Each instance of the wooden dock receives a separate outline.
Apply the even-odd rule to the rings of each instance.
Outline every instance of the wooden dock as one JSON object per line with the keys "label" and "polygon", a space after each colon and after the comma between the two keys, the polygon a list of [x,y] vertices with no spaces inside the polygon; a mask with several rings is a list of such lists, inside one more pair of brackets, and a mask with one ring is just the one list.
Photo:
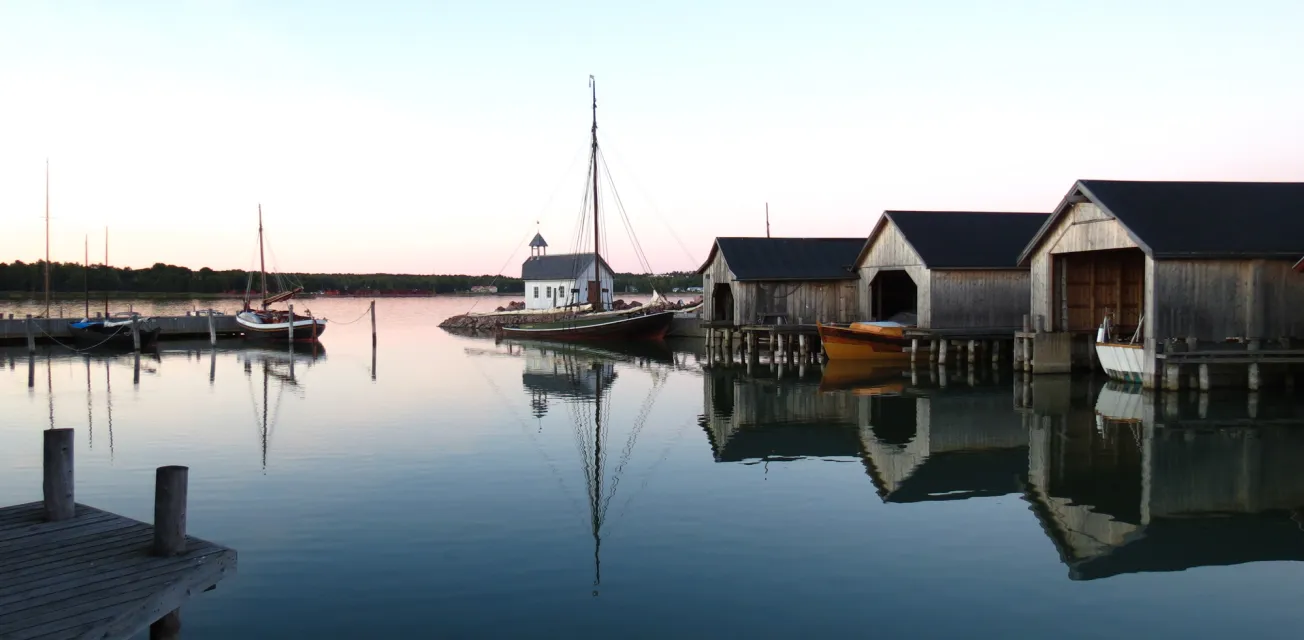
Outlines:
{"label": "wooden dock", "polygon": [[[16,345],[30,343],[49,343],[54,340],[70,341],[72,337],[68,325],[81,318],[36,318],[16,317],[7,313],[0,321],[0,345]],[[150,316],[160,327],[160,338],[168,339],[241,336],[242,331],[233,315],[214,315],[210,331],[209,317],[201,314],[177,316]]]}
{"label": "wooden dock", "polygon": [[186,467],[163,467],[158,470],[155,505],[156,526],[82,505],[72,501],[72,429],[45,431],[45,501],[0,508],[0,638],[7,640],[93,638],[97,640],[129,639],[149,628],[151,638],[176,638],[180,628],[179,608],[192,596],[212,588],[236,570],[237,556],[235,550],[185,535]]}

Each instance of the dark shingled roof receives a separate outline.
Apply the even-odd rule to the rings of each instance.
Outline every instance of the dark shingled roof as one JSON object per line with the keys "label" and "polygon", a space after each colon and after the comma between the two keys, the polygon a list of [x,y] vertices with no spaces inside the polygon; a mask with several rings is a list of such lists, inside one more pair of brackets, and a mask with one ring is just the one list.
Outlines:
{"label": "dark shingled roof", "polygon": [[705,272],[718,252],[722,252],[730,270],[738,281],[755,280],[818,280],[851,279],[858,277],[854,270],[855,259],[865,242],[864,238],[774,238],[752,237],[723,237],[717,239],[699,273]]}
{"label": "dark shingled roof", "polygon": [[1115,217],[1144,251],[1153,258],[1253,258],[1298,259],[1304,252],[1304,183],[1114,181],[1110,180],[1080,180],[1063,200],[1052,218],[1025,249],[1021,260],[1028,258],[1057,219],[1084,197]]}
{"label": "dark shingled roof", "polygon": [[[528,259],[522,264],[522,280],[566,280],[575,278],[584,272],[593,262],[593,253],[585,254],[562,254],[539,256],[535,256]],[[604,270],[611,271],[604,259],[601,263]]]}
{"label": "dark shingled roof", "polygon": [[[1018,260],[1020,252],[1034,236],[1050,216],[1045,213],[927,211],[887,211],[882,215],[896,226],[930,269],[1010,269],[1019,267]],[[871,244],[885,223],[881,221],[870,238]]]}
{"label": "dark shingled roof", "polygon": [[538,231],[529,244],[529,246],[533,248],[538,247],[547,247],[548,245],[541,235]]}

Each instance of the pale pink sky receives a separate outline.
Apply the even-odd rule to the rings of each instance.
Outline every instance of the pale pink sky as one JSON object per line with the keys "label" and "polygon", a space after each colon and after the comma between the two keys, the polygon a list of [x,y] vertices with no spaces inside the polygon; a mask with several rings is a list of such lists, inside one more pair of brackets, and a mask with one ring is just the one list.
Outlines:
{"label": "pale pink sky", "polygon": [[[587,75],[598,77],[600,137],[626,207],[655,271],[695,268],[716,235],[763,235],[765,202],[769,201],[775,236],[865,236],[883,209],[1049,210],[1079,177],[1139,179],[1304,180],[1304,85],[1294,81],[1304,57],[1300,3],[1105,2],[1053,10],[1038,2],[933,3],[923,6],[851,1],[822,5],[672,2],[636,9],[600,3],[546,11],[531,3],[388,4],[384,11],[314,3],[295,7],[231,1],[140,6],[9,3],[0,8],[0,200],[0,261],[40,259],[43,249],[44,161],[51,158],[52,258],[80,262],[84,235],[90,234],[93,262],[102,256],[104,226],[111,227],[113,264],[141,268],[158,261],[195,267],[252,267],[258,203],[281,271],[496,273],[516,274],[536,220],[555,253],[571,248],[580,204],[588,130]],[[622,225],[608,216],[611,261],[618,270],[638,270]]]}

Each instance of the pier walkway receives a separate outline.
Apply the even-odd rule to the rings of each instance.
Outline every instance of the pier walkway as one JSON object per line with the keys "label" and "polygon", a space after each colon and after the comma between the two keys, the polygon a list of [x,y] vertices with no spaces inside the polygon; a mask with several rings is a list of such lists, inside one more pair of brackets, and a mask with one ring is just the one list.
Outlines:
{"label": "pier walkway", "polygon": [[180,628],[180,607],[194,595],[210,589],[237,569],[237,553],[232,549],[186,535],[186,503],[188,470],[184,467],[161,467],[156,474],[155,526],[73,502],[72,429],[45,430],[44,501],[0,508],[0,637],[5,640],[66,639],[127,640],[150,628],[150,638],[176,638]]}

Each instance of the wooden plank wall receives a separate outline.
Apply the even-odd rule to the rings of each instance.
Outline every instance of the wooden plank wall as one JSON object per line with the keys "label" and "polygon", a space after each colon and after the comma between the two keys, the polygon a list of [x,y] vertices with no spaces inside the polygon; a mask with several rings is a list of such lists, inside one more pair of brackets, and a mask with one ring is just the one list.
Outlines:
{"label": "wooden plank wall", "polygon": [[931,321],[929,326],[936,329],[1009,327],[1015,329],[1021,327],[1023,315],[1030,312],[1030,276],[1027,270],[932,270],[931,275]]}
{"label": "wooden plank wall", "polygon": [[893,269],[906,271],[917,286],[917,312],[920,328],[931,328],[932,281],[929,272],[922,259],[894,224],[887,220],[882,231],[875,237],[873,243],[856,269],[860,272],[859,301],[859,319],[869,319],[873,317],[872,297],[869,285],[880,270]]}
{"label": "wooden plank wall", "polygon": [[1031,294],[1030,312],[1034,322],[1037,315],[1045,316],[1048,327],[1057,327],[1052,321],[1063,314],[1055,309],[1056,298],[1055,293],[1059,274],[1055,273],[1053,256],[1077,252],[1133,248],[1139,248],[1136,243],[1119,223],[1092,202],[1075,204],[1055,223],[1032,256],[1030,284]]}
{"label": "wooden plank wall", "polygon": [[[725,284],[732,287],[736,308],[740,293],[739,288],[735,283],[733,275],[726,263],[722,252],[715,250],[713,258],[708,268],[703,274],[703,311],[702,316],[704,320],[711,321],[717,318],[715,311],[714,294],[716,284]],[[738,320],[735,313],[732,321],[736,324]]]}
{"label": "wooden plank wall", "polygon": [[1201,340],[1218,341],[1233,337],[1272,339],[1283,337],[1304,338],[1304,276],[1292,270],[1292,262],[1283,260],[1153,260],[1151,281],[1152,336],[1158,339],[1195,337]]}
{"label": "wooden plank wall", "polygon": [[1144,309],[1146,261],[1146,255],[1138,248],[1063,254],[1056,256],[1057,288],[1054,326],[1059,330],[1085,332],[1094,332],[1101,324],[1106,313],[1112,312],[1114,324],[1125,334],[1135,330]]}

